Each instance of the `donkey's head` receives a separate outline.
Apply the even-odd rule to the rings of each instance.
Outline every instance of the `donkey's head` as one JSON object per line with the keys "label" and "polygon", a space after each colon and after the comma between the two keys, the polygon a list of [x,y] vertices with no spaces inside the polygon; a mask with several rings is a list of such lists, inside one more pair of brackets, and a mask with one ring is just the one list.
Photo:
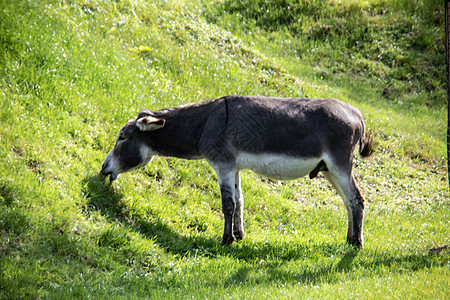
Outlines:
{"label": "donkey's head", "polygon": [[162,128],[165,124],[165,120],[163,119],[156,118],[146,113],[140,113],[136,120],[131,120],[121,129],[114,147],[107,156],[103,164],[100,174],[104,176],[110,176],[110,180],[111,182],[117,178],[120,173],[128,172],[145,165],[151,161],[156,152],[152,150],[150,138],[147,133]]}

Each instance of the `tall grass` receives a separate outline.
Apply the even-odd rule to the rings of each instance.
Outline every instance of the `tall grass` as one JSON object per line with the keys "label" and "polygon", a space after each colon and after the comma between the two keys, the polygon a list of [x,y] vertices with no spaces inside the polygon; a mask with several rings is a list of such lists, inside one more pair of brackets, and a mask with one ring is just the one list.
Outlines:
{"label": "tall grass", "polygon": [[[0,222],[0,298],[184,298],[342,298],[363,296],[369,298],[445,298],[448,293],[448,200],[447,177],[442,164],[446,144],[440,128],[445,122],[439,103],[414,109],[400,103],[392,104],[374,89],[369,89],[373,79],[354,75],[360,86],[343,83],[347,77],[317,72],[314,65],[295,60],[271,30],[261,29],[256,37],[242,34],[248,27],[242,22],[240,31],[234,16],[222,16],[233,28],[212,18],[212,9],[206,3],[127,1],[31,1],[0,2]],[[286,96],[337,97],[360,107],[378,142],[377,152],[368,160],[355,159],[355,173],[367,202],[365,228],[366,249],[357,252],[345,244],[346,215],[340,198],[324,179],[272,182],[248,172],[243,173],[246,239],[229,247],[219,245],[223,222],[218,184],[214,173],[205,161],[186,161],[173,158],[157,158],[149,166],[122,176],[110,186],[97,176],[103,160],[110,149],[121,126],[143,108],[156,109],[222,96],[227,94],[252,94]],[[366,9],[364,3],[352,2],[354,6]],[[278,33],[284,38],[289,31]],[[285,53],[278,59],[275,53]]]}

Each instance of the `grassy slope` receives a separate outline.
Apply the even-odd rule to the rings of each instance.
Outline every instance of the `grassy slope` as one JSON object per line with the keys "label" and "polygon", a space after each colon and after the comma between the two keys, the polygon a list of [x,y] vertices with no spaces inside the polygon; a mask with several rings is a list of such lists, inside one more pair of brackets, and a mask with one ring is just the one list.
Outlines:
{"label": "grassy slope", "polygon": [[444,87],[445,77],[445,54],[443,24],[444,17],[441,2],[437,0],[412,2],[403,0],[387,1],[302,1],[278,0],[274,1],[258,0],[242,0],[238,1],[224,1],[222,5],[208,5],[208,15],[211,20],[256,40],[264,40],[264,44],[274,46],[274,55],[298,60],[295,66],[305,64],[315,66],[314,71],[320,77],[339,77],[350,74],[352,80],[367,81],[376,86],[388,101],[409,105],[445,106],[446,100]]}
{"label": "grassy slope", "polygon": [[[108,2],[110,1],[29,1],[1,2],[0,47],[1,108],[0,113],[0,298],[11,298],[112,296],[137,297],[149,296],[216,298],[222,296],[255,298],[266,297],[343,297],[363,295],[370,297],[416,297],[444,298],[448,293],[448,251],[429,251],[434,247],[448,245],[448,197],[447,178],[443,168],[445,115],[438,100],[419,108],[382,98],[377,85],[371,89],[370,78],[353,74],[335,75],[330,71],[319,73],[313,64],[302,64],[292,59],[294,53],[278,49],[276,33],[259,28],[258,39],[241,32],[231,15],[229,25],[208,23],[214,16],[211,9],[199,4],[206,12],[201,14],[196,7],[139,1]],[[356,253],[344,244],[346,217],[341,201],[324,179],[271,182],[244,171],[243,183],[246,200],[245,217],[247,236],[243,241],[230,247],[219,246],[222,222],[219,194],[214,174],[204,161],[189,162],[171,158],[158,158],[144,169],[122,176],[111,186],[104,184],[96,175],[121,126],[145,106],[154,109],[222,96],[228,94],[250,94],[321,97],[338,97],[360,107],[379,144],[376,154],[369,160],[356,159],[356,175],[368,202],[365,227],[366,248]],[[347,75],[360,81],[359,88],[346,82]],[[394,86],[401,92],[404,87],[401,81]],[[432,92],[442,93],[436,84]],[[416,94],[427,93],[421,87]]]}

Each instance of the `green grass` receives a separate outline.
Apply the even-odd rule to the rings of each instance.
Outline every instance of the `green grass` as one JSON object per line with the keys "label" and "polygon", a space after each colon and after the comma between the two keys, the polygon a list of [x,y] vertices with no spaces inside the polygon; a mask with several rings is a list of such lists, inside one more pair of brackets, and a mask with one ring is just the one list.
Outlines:
{"label": "green grass", "polygon": [[[446,299],[449,292],[449,203],[448,180],[445,168],[445,79],[440,71],[446,58],[434,41],[443,35],[442,23],[443,7],[436,1],[420,1],[415,5],[400,1],[307,1],[312,12],[298,8],[291,17],[307,18],[305,22],[293,22],[283,18],[282,0],[261,20],[254,7],[270,3],[262,1],[164,2],[130,1],[0,1],[0,299],[45,298],[251,298],[417,298]],[[110,186],[96,175],[120,128],[142,108],[157,109],[223,96],[229,94],[252,94],[293,97],[337,97],[360,108],[377,144],[375,155],[365,160],[355,157],[355,174],[367,203],[365,223],[365,248],[357,252],[345,244],[347,218],[341,200],[324,178],[274,182],[244,171],[242,177],[245,200],[244,218],[247,236],[241,242],[228,246],[220,246],[223,222],[219,190],[215,174],[205,161],[190,161],[159,157],[143,169],[123,175]],[[358,25],[373,31],[374,39],[365,41],[364,47],[347,44],[360,33],[320,32],[343,18],[341,30],[352,32]],[[377,55],[385,50],[394,55],[380,61],[366,54]],[[379,41],[380,48],[372,54],[375,40]],[[410,36],[407,31],[417,25]],[[378,80],[378,69],[384,72]]]}
{"label": "green grass", "polygon": [[404,0],[388,1],[339,1],[241,0],[239,1],[224,1],[221,5],[211,4],[207,6],[210,20],[223,26],[245,39],[254,41],[276,58],[281,57],[288,60],[286,67],[306,64],[316,77],[326,79],[343,77],[343,80],[369,83],[389,102],[410,106],[424,105],[442,108],[446,105],[445,82],[445,55],[444,14],[441,1],[417,1],[413,3]]}

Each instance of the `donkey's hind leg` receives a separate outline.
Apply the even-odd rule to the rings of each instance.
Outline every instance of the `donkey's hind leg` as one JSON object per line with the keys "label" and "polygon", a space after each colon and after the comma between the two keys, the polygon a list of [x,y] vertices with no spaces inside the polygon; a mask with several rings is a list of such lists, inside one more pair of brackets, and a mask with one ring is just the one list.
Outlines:
{"label": "donkey's hind leg", "polygon": [[329,171],[322,171],[325,177],[336,189],[342,198],[348,214],[348,221],[347,242],[352,245],[362,249],[364,243],[363,236],[364,199],[361,194],[359,189],[352,174],[351,168],[346,171],[328,166]]}

